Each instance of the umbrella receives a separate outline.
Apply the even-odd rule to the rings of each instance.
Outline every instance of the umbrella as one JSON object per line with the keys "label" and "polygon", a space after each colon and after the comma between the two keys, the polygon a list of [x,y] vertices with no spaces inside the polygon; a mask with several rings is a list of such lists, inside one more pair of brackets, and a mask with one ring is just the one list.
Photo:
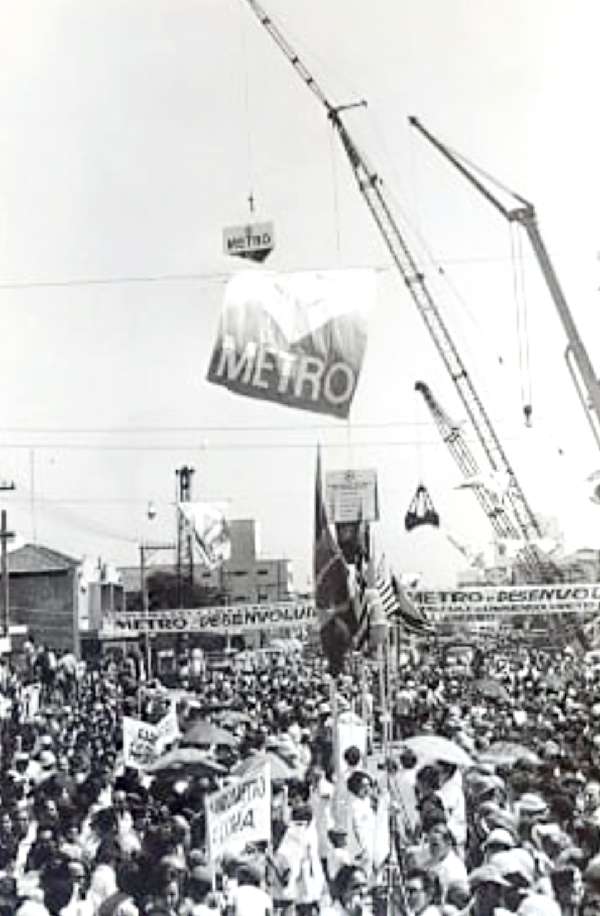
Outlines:
{"label": "umbrella", "polygon": [[491,678],[486,678],[475,681],[473,687],[481,696],[488,699],[499,700],[506,703],[510,701],[510,695],[504,686],[498,681]]}
{"label": "umbrella", "polygon": [[474,762],[467,752],[456,743],[444,737],[436,735],[419,735],[407,739],[402,742],[402,746],[409,748],[414,752],[420,763],[426,762],[441,761],[466,768],[474,766]]}
{"label": "umbrella", "polygon": [[538,755],[529,748],[517,742],[500,741],[493,744],[486,750],[480,754],[478,758],[481,763],[491,763],[495,765],[506,765],[511,766],[518,760],[525,760],[529,763],[535,765],[539,765],[541,761]]}
{"label": "umbrella", "polygon": [[236,725],[240,723],[249,724],[253,723],[252,717],[245,712],[231,709],[232,710],[225,710],[220,718],[220,723]]}
{"label": "umbrella", "polygon": [[163,773],[167,771],[174,771],[178,773],[182,771],[192,772],[196,775],[226,775],[227,770],[197,748],[188,748],[178,747],[168,752],[146,767],[145,771],[150,774]]}
{"label": "umbrella", "polygon": [[182,744],[191,745],[237,745],[237,739],[231,733],[208,721],[196,721],[182,737]]}
{"label": "umbrella", "polygon": [[271,767],[271,780],[287,781],[300,778],[300,774],[280,757],[276,753],[270,752],[255,754],[239,762],[231,771],[233,775],[243,776],[249,771],[264,762],[269,762]]}

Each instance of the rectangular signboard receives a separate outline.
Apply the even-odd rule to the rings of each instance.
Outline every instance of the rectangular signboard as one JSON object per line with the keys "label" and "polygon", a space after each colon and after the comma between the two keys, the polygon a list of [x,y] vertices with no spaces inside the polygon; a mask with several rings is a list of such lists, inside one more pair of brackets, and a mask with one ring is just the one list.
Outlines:
{"label": "rectangular signboard", "polygon": [[270,764],[266,762],[260,762],[255,769],[248,772],[238,781],[206,797],[205,806],[208,847],[211,862],[217,862],[225,853],[241,853],[249,843],[271,841],[271,787]]}
{"label": "rectangular signboard", "polygon": [[272,222],[264,222],[260,223],[251,223],[241,226],[226,227],[223,231],[223,249],[225,254],[249,257],[254,254],[261,254],[265,256],[274,248],[274,226]]}
{"label": "rectangular signboard", "polygon": [[343,523],[360,521],[373,522],[379,519],[377,480],[377,472],[372,468],[362,470],[338,470],[326,472],[325,485],[327,510],[329,520],[334,523]]}

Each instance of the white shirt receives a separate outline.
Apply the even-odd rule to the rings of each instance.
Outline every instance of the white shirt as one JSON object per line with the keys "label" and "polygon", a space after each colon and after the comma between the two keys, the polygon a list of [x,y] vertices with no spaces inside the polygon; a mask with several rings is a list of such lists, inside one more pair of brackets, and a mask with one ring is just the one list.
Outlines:
{"label": "white shirt", "polygon": [[242,885],[237,887],[232,896],[233,909],[235,916],[265,916],[273,910],[273,903],[269,894],[261,888],[250,885]]}

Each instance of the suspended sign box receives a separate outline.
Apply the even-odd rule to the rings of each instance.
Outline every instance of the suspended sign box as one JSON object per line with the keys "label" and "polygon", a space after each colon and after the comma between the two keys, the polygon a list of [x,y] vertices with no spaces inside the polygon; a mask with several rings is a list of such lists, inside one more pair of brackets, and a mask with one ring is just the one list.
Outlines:
{"label": "suspended sign box", "polygon": [[252,223],[242,226],[228,227],[223,230],[223,246],[225,254],[240,257],[258,262],[263,262],[274,248],[274,227],[272,221],[262,223]]}
{"label": "suspended sign box", "polygon": [[330,471],[326,473],[326,498],[328,517],[334,524],[357,522],[373,522],[379,519],[377,480],[377,473],[373,468],[364,470],[352,470]]}

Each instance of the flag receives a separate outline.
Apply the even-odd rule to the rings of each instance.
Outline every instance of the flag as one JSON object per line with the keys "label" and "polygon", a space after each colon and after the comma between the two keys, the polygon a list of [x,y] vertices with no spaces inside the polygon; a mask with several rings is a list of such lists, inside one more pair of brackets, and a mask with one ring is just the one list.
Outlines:
{"label": "flag", "polygon": [[344,657],[351,644],[352,637],[356,629],[356,620],[350,596],[348,570],[343,555],[330,530],[322,488],[321,459],[320,448],[317,453],[317,461],[315,487],[315,520],[313,565],[315,596],[323,649],[334,675],[341,671]]}
{"label": "flag", "polygon": [[369,635],[372,598],[375,585],[375,572],[373,556],[366,563],[361,558],[357,558],[356,571],[356,579],[354,601],[356,624],[356,632],[354,636],[354,645],[357,650],[361,650],[368,643]]}
{"label": "flag", "polygon": [[411,600],[396,577],[392,575],[387,579],[379,579],[377,585],[383,604],[389,609],[387,618],[397,621],[410,633],[414,635],[430,635],[434,633],[434,628],[424,612],[419,609]]}
{"label": "flag", "polygon": [[194,545],[202,563],[210,569],[215,569],[231,557],[231,544],[229,528],[224,515],[224,508],[221,504],[196,502],[179,502],[178,509],[193,535]]}

